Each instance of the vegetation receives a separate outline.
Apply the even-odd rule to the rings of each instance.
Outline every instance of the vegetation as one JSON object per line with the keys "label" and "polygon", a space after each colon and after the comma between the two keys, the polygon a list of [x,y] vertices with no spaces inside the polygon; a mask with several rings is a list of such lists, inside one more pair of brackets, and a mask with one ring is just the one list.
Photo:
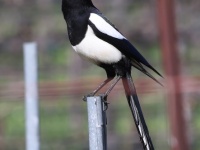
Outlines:
{"label": "vegetation", "polygon": [[[25,126],[24,101],[22,97],[10,98],[9,95],[15,95],[21,87],[14,88],[21,83],[23,83],[23,55],[22,46],[24,42],[36,41],[38,45],[39,69],[39,79],[40,83],[46,82],[57,83],[61,83],[79,79],[105,77],[105,72],[79,58],[73,51],[69,43],[67,35],[66,26],[60,8],[60,1],[48,0],[50,1],[14,0],[1,0],[0,3],[0,102],[0,150],[20,150],[25,149]],[[88,139],[87,122],[86,103],[81,101],[82,93],[71,95],[61,95],[50,98],[40,97],[40,121],[41,150],[64,150],[68,149],[77,150],[81,150],[88,149]],[[120,30],[140,51],[154,65],[162,72],[162,57],[159,45],[159,32],[157,24],[156,7],[156,1],[142,0],[114,0],[110,1],[104,0],[92,0]],[[182,65],[182,72],[184,76],[199,76],[199,58],[200,22],[199,17],[200,9],[200,1],[190,0],[180,0],[176,2],[176,12],[178,35],[179,39],[178,43]],[[110,99],[109,109],[107,113],[108,117],[108,141],[109,149],[119,149],[128,150],[133,148],[138,149],[139,141],[138,137],[123,91],[113,93]],[[167,113],[167,106],[165,99],[164,92],[158,93],[139,94],[146,120],[156,149],[169,150],[169,123]],[[198,115],[200,111],[198,99],[199,93],[193,93],[191,94],[185,93],[183,98],[188,101],[189,117],[189,134],[191,149],[198,150],[200,146],[199,138],[200,133],[196,132],[200,130],[200,120]],[[133,74],[135,79],[141,76],[147,78],[138,71],[134,71]],[[87,91],[82,92],[87,94]]]}

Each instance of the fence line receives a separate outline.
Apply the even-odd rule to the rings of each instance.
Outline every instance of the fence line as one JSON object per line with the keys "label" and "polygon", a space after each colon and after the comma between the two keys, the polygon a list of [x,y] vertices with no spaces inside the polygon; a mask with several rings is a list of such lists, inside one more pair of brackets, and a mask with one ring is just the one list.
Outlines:
{"label": "fence line", "polygon": [[[92,79],[88,80],[86,79],[82,79],[74,81],[70,81],[58,82],[52,81],[40,82],[39,87],[39,93],[40,97],[44,98],[53,99],[58,96],[71,96],[76,95],[81,96],[92,89],[96,87],[96,85],[100,83],[103,79],[103,78],[96,77],[99,79]],[[13,82],[15,83],[6,84],[6,86],[2,85],[0,85],[0,99],[12,100],[21,99],[23,98],[24,94],[24,83],[22,82]],[[156,93],[164,91],[166,87],[162,88],[158,85],[149,79],[140,78],[136,80],[135,81],[138,94],[139,93]],[[185,81],[182,84],[183,89],[181,90],[185,93],[200,93],[200,77],[182,77],[181,81]],[[121,84],[117,84],[112,93],[121,91],[123,92],[122,86]],[[90,82],[91,84],[90,85],[86,84],[86,83]]]}

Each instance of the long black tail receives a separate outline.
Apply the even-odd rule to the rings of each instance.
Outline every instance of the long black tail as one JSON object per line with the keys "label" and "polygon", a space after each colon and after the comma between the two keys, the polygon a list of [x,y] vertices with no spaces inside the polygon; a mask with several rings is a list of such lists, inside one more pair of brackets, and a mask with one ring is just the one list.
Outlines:
{"label": "long black tail", "polygon": [[138,134],[139,132],[140,139],[142,143],[145,150],[154,150],[154,147],[151,140],[146,123],[145,122],[141,108],[139,102],[136,92],[134,84],[131,76],[130,73],[127,73],[125,77],[122,78],[122,80],[125,91],[129,106],[131,110],[135,123],[135,124],[137,128]]}

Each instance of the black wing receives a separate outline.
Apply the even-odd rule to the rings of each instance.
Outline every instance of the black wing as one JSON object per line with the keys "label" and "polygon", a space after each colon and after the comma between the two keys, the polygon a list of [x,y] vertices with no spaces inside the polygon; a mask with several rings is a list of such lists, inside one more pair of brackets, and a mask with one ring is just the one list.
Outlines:
{"label": "black wing", "polygon": [[[120,39],[113,36],[111,36],[101,31],[95,25],[91,20],[89,20],[89,24],[90,26],[93,30],[96,36],[101,39],[109,43],[115,47],[123,54],[127,57],[132,60],[136,60],[139,63],[141,63],[146,66],[153,70],[155,72],[162,77],[162,75],[147,62],[147,61],[138,51],[126,38],[120,38]],[[106,20],[105,19],[105,17],[102,17],[105,21],[105,23],[107,23],[112,26],[115,30],[121,34],[113,25]]]}

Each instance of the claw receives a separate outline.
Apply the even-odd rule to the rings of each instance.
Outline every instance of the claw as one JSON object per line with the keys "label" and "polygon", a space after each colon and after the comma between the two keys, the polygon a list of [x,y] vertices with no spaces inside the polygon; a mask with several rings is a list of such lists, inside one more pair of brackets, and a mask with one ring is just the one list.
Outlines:
{"label": "claw", "polygon": [[104,103],[104,110],[105,112],[108,108],[108,104],[109,104],[106,100]]}
{"label": "claw", "polygon": [[86,102],[87,96],[88,95],[84,95],[82,99],[82,100]]}
{"label": "claw", "polygon": [[102,97],[102,98],[104,101],[105,103],[107,100],[108,95],[104,94],[101,94],[98,96]]}
{"label": "claw", "polygon": [[99,95],[101,96],[104,102],[104,110],[105,112],[108,108],[108,106],[109,102],[108,104],[107,99],[108,95],[104,94]]}
{"label": "claw", "polygon": [[83,96],[83,101],[86,101],[87,99],[87,97],[91,97],[95,95],[92,93],[88,94]]}

